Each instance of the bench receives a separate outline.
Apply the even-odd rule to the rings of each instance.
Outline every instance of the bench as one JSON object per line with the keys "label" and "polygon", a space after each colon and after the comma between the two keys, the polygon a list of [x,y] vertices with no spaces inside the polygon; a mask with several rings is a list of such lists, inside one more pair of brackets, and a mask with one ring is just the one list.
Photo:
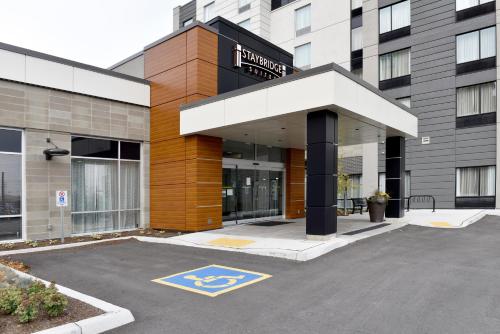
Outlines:
{"label": "bench", "polygon": [[366,198],[351,198],[352,204],[352,213],[353,215],[358,207],[359,209],[360,214],[362,214],[363,210],[363,208],[367,208],[367,202]]}

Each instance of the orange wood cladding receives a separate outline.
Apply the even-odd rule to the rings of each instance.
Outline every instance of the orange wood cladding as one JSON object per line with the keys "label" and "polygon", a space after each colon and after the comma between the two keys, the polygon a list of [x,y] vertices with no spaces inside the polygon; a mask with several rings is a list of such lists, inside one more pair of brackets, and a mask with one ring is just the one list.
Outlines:
{"label": "orange wood cladding", "polygon": [[151,83],[151,184],[150,188],[151,204],[151,228],[185,231],[199,231],[222,227],[222,139],[198,135],[184,137],[180,135],[180,105],[208,97],[217,94],[217,66],[218,38],[215,33],[198,26],[161,43],[145,51],[145,76]]}
{"label": "orange wood cladding", "polygon": [[287,149],[286,172],[286,218],[289,219],[300,218],[305,217],[305,151],[298,149]]}

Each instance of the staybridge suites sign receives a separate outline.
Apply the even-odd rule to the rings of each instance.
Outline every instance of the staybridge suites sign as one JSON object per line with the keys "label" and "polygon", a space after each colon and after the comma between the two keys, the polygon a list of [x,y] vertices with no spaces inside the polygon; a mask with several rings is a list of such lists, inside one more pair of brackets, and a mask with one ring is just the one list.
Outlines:
{"label": "staybridge suites sign", "polygon": [[236,44],[233,48],[233,62],[235,68],[244,68],[247,72],[265,79],[269,80],[285,76],[286,74],[286,66],[267,57],[258,54],[250,50],[239,44]]}

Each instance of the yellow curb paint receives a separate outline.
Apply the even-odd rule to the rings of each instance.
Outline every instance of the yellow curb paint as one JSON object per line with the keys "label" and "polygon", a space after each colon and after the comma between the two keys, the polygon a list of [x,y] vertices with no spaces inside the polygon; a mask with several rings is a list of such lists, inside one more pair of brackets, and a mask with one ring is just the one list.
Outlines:
{"label": "yellow curb paint", "polygon": [[445,228],[449,228],[454,226],[451,225],[447,222],[431,222],[431,225],[434,227]]}
{"label": "yellow curb paint", "polygon": [[217,246],[233,248],[239,248],[247,246],[256,242],[252,240],[239,239],[229,238],[222,237],[224,238],[219,238],[209,241],[208,244],[213,246]]}

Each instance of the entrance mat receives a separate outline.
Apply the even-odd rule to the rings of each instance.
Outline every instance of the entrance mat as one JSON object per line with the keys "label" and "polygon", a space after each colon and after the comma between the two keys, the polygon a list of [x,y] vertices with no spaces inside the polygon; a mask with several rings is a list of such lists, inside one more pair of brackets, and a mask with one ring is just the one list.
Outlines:
{"label": "entrance mat", "polygon": [[293,221],[260,221],[262,222],[253,223],[250,225],[255,226],[271,227],[273,226],[284,225],[293,223],[297,223]]}
{"label": "entrance mat", "polygon": [[381,224],[361,229],[341,234],[344,235],[348,235],[350,236],[373,230],[384,227],[390,225],[387,223],[383,223]]}

